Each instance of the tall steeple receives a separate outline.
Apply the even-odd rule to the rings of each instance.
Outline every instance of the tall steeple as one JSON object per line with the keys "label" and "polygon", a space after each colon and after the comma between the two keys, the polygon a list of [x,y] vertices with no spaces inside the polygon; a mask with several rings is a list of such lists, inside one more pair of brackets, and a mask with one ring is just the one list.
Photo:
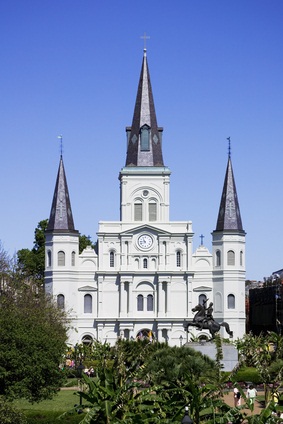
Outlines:
{"label": "tall steeple", "polygon": [[162,130],[164,129],[158,127],[155,110],[149,71],[147,62],[146,49],[144,49],[144,53],[135,106],[132,124],[132,126],[126,129],[128,138],[128,145],[126,162],[126,166],[153,166],[157,167],[164,166],[162,154]]}
{"label": "tall steeple", "polygon": [[62,155],[61,154],[60,160],[56,183],[50,215],[48,224],[47,231],[52,231],[56,230],[63,231],[68,231],[72,232],[76,231],[74,225],[70,200],[67,182],[64,167]]}
{"label": "tall steeple", "polygon": [[233,172],[231,159],[230,148],[230,144],[229,146],[228,161],[222,195],[216,227],[215,231],[236,230],[234,231],[244,232],[242,225],[242,223],[239,205],[236,188]]}

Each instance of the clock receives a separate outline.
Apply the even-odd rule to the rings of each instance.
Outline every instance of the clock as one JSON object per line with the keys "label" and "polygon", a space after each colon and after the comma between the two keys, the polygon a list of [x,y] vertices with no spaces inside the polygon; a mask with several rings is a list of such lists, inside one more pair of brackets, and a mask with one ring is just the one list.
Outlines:
{"label": "clock", "polygon": [[148,249],[152,246],[153,242],[153,240],[151,236],[144,234],[146,235],[141,235],[138,239],[138,243],[139,247],[143,248],[144,249]]}

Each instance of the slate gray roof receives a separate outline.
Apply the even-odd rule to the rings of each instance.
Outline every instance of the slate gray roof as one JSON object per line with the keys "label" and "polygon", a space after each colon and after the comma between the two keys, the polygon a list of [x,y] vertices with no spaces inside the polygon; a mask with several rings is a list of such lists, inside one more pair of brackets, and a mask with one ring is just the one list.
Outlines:
{"label": "slate gray roof", "polygon": [[70,200],[67,183],[62,156],[61,155],[59,166],[56,183],[50,215],[48,224],[47,231],[61,230],[66,231],[75,231]]}
{"label": "slate gray roof", "polygon": [[216,231],[235,230],[242,232],[244,232],[242,225],[242,223],[239,205],[236,188],[233,172],[231,159],[230,155],[229,155],[222,195],[216,228]]}
{"label": "slate gray roof", "polygon": [[[162,154],[162,142],[161,138],[162,132],[162,128],[158,128],[151,85],[146,53],[146,49],[144,49],[144,53],[135,106],[132,125],[128,130],[130,133],[128,137],[128,145],[126,161],[126,166],[164,166]],[[148,126],[150,131],[150,142],[148,151],[142,151],[140,147],[141,136],[140,138],[141,129],[144,125]]]}

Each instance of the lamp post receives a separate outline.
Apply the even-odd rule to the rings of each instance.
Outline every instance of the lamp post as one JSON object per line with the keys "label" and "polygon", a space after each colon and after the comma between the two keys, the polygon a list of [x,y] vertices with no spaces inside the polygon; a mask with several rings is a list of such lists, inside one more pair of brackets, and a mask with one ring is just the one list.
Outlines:
{"label": "lamp post", "polygon": [[179,338],[180,342],[180,347],[182,347],[183,341],[183,337],[181,334]]}
{"label": "lamp post", "polygon": [[188,412],[189,410],[188,406],[186,406],[185,409],[185,414],[181,422],[181,424],[193,424],[193,420],[190,417]]}
{"label": "lamp post", "polygon": [[[77,371],[79,379],[83,378],[82,377],[82,373],[84,369],[84,364],[83,366],[82,361],[80,361],[80,363],[77,368]],[[80,391],[80,406],[82,406],[82,396]],[[80,380],[81,390],[82,392],[82,383]]]}

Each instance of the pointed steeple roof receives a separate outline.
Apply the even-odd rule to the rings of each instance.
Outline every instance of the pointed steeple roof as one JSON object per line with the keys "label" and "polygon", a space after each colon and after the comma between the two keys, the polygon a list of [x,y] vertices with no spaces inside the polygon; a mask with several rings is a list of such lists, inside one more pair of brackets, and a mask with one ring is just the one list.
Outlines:
{"label": "pointed steeple roof", "polygon": [[131,128],[127,128],[128,136],[128,146],[126,162],[126,166],[164,166],[162,154],[162,142],[161,138],[162,132],[162,128],[157,127],[157,122],[151,84],[148,66],[147,62],[146,49],[144,49],[144,53],[135,106],[132,124]]}
{"label": "pointed steeple roof", "polygon": [[242,225],[242,223],[239,205],[236,188],[233,172],[231,159],[229,150],[228,161],[222,195],[216,228],[216,231],[220,231],[231,230],[235,231],[244,232]]}
{"label": "pointed steeple roof", "polygon": [[47,231],[52,231],[56,230],[65,231],[75,231],[70,200],[66,177],[64,167],[62,155],[61,154],[60,160],[56,183],[50,215],[48,224]]}

